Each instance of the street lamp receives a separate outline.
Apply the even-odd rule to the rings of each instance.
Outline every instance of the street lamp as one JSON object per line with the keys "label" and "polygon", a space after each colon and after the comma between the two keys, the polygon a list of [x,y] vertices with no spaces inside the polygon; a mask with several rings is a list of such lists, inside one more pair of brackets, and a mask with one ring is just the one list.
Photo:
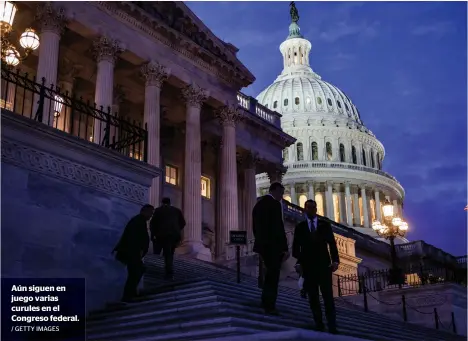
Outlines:
{"label": "street lamp", "polygon": [[38,48],[40,43],[39,38],[35,31],[31,28],[26,29],[21,35],[19,39],[19,43],[24,50],[24,55],[21,55],[16,48],[10,41],[10,36],[12,32],[13,23],[17,8],[16,4],[10,1],[0,1],[0,22],[1,44],[1,59],[9,66],[15,66],[26,59],[30,54],[30,53]]}
{"label": "street lamp", "polygon": [[399,270],[397,266],[397,258],[395,244],[395,238],[399,236],[400,237],[404,237],[408,229],[408,224],[399,217],[398,218],[395,214],[393,205],[387,200],[386,201],[382,208],[383,214],[383,218],[384,222],[382,223],[376,220],[372,223],[372,227],[375,232],[380,236],[390,241],[391,251],[391,257],[392,267],[390,276],[392,284],[402,284],[402,275]]}

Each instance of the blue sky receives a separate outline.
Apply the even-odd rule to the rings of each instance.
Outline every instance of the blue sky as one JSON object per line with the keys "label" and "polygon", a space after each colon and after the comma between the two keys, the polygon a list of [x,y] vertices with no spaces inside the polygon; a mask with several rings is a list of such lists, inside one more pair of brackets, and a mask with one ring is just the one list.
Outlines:
{"label": "blue sky", "polygon": [[[466,254],[467,226],[467,212],[463,210],[467,201],[467,4],[462,2],[295,2],[299,11],[301,32],[312,44],[310,66],[325,80],[341,88],[353,101],[360,111],[363,122],[386,147],[384,170],[395,176],[406,189],[405,217],[410,225],[409,240],[422,239],[455,255]],[[239,58],[257,78],[256,82],[242,92],[255,97],[262,90],[273,82],[282,69],[282,59],[278,46],[286,38],[290,20],[288,2],[187,2],[188,6],[219,38],[232,43],[239,48]]]}

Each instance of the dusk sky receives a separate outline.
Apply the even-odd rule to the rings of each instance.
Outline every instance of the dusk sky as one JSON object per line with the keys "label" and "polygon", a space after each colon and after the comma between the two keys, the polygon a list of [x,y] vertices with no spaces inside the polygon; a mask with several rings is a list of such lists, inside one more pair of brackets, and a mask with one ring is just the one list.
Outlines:
{"label": "dusk sky", "polygon": [[[302,33],[312,44],[310,59],[311,68],[324,79],[342,89],[359,109],[363,122],[383,144],[386,150],[383,169],[397,178],[405,189],[404,214],[410,227],[407,239],[425,241],[457,256],[466,254],[467,226],[467,212],[463,208],[468,204],[467,195],[467,3],[462,2],[296,2],[300,17],[299,24]],[[254,97],[273,82],[282,69],[283,63],[278,47],[287,37],[290,20],[288,2],[236,2],[188,2],[187,4],[204,23],[220,38],[237,46],[239,58],[257,78],[256,82],[242,92]]]}

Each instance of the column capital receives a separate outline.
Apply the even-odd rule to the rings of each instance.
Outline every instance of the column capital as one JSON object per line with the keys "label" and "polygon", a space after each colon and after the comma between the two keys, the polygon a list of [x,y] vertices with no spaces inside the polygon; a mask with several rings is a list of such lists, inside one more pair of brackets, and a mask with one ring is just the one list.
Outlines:
{"label": "column capital", "polygon": [[341,184],[339,183],[335,183],[334,182],[333,187],[337,193],[338,192],[341,191]]}
{"label": "column capital", "polygon": [[283,178],[286,173],[286,169],[282,168],[277,168],[267,172],[267,174],[270,180],[270,182],[279,182],[281,183]]}
{"label": "column capital", "polygon": [[191,84],[182,89],[182,98],[186,103],[187,106],[195,107],[197,108],[201,108],[202,104],[206,101],[209,95],[208,91],[199,87],[199,86],[195,84]]}
{"label": "column capital", "polygon": [[105,36],[100,36],[95,40],[93,41],[94,57],[98,63],[104,60],[108,61],[114,64],[119,56],[124,50],[119,41],[109,37]]}
{"label": "column capital", "polygon": [[147,63],[142,65],[140,69],[141,74],[145,79],[145,86],[156,86],[160,88],[170,75],[171,71],[170,69],[152,60]]}
{"label": "column capital", "polygon": [[312,180],[310,180],[305,183],[307,184],[305,185],[310,186],[315,189],[316,182]]}
{"label": "column capital", "polygon": [[333,186],[334,184],[334,182],[332,181],[327,181],[325,182],[327,187],[329,186]]}
{"label": "column capital", "polygon": [[36,18],[40,24],[40,32],[51,32],[61,36],[67,23],[67,18],[64,9],[60,7],[58,8],[52,4],[49,0],[48,2],[42,2],[37,6],[36,13]]}
{"label": "column capital", "polygon": [[366,184],[360,184],[358,185],[359,189],[366,191],[365,190],[367,189],[368,185]]}
{"label": "column capital", "polygon": [[216,110],[215,114],[219,121],[222,126],[235,126],[238,121],[242,118],[243,112],[243,111],[239,109],[237,104],[233,105],[227,105],[222,107],[217,110]]}

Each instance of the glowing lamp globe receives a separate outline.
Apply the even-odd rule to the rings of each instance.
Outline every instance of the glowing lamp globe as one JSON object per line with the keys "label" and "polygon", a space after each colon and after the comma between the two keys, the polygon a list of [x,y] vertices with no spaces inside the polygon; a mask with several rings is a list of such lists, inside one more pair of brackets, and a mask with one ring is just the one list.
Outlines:
{"label": "glowing lamp globe", "polygon": [[20,61],[17,55],[19,53],[13,48],[9,48],[8,51],[7,49],[3,58],[7,65],[11,66],[15,66],[19,64],[20,62]]}
{"label": "glowing lamp globe", "polygon": [[374,231],[378,231],[382,229],[382,226],[380,222],[379,221],[375,221],[372,223],[372,227]]}
{"label": "glowing lamp globe", "polygon": [[25,31],[21,36],[19,42],[20,40],[20,45],[25,49],[31,50],[35,50],[39,47],[40,41],[39,43],[39,38],[35,31],[33,29],[29,28],[25,30]]}
{"label": "glowing lamp globe", "polygon": [[396,217],[392,219],[392,224],[395,226],[400,226],[400,225],[402,222],[401,218],[397,217]]}
{"label": "glowing lamp globe", "polygon": [[384,217],[387,218],[389,218],[393,217],[394,214],[393,210],[394,208],[392,204],[387,200],[385,204],[384,204],[382,208]]}
{"label": "glowing lamp globe", "polygon": [[398,227],[400,231],[405,232],[408,230],[408,224],[405,222],[401,222],[401,223]]}
{"label": "glowing lamp globe", "polygon": [[54,100],[54,116],[58,117],[60,115],[63,105],[63,98],[57,95],[55,95]]}

